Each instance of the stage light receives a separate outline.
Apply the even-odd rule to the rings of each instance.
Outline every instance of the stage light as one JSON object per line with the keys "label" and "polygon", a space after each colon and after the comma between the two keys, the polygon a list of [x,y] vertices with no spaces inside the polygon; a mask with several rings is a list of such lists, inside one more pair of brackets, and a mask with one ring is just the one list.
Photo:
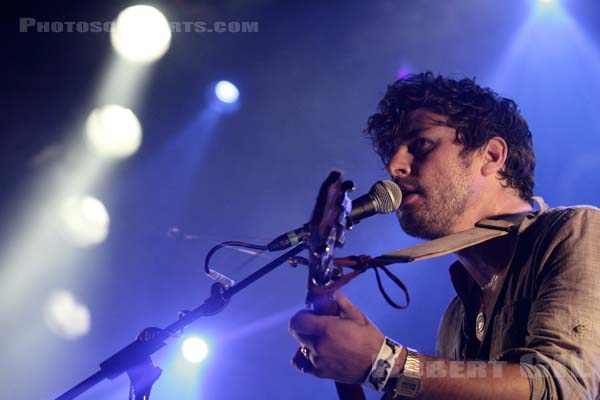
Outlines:
{"label": "stage light", "polygon": [[218,99],[222,102],[230,104],[234,103],[238,100],[239,96],[239,90],[235,85],[230,82],[226,81],[221,81],[216,84],[215,89],[215,94]]}
{"label": "stage light", "polygon": [[100,243],[105,240],[108,234],[110,218],[105,206],[97,199],[90,196],[79,197],[77,196],[71,196],[65,200],[62,206],[61,213],[61,217],[63,225],[63,233],[67,239],[73,244],[80,247],[86,247]]}
{"label": "stage light", "polygon": [[204,340],[198,337],[190,337],[185,340],[182,346],[182,353],[184,357],[188,362],[193,363],[200,363],[205,359],[208,354],[208,346]]}
{"label": "stage light", "polygon": [[117,105],[107,105],[93,111],[89,116],[86,123],[86,132],[87,142],[92,151],[103,157],[112,158],[122,158],[127,157],[135,153],[140,148],[142,137],[142,129],[138,119],[131,110]]}
{"label": "stage light", "polygon": [[83,304],[79,303],[69,291],[62,290],[52,293],[45,305],[44,312],[44,319],[47,325],[52,332],[61,337],[67,339],[75,339],[85,335],[90,331],[91,319],[89,309]]}
{"label": "stage light", "polygon": [[172,35],[169,23],[165,17],[160,11],[153,7],[144,5],[138,5],[127,8],[120,13],[115,21],[111,30],[111,40],[113,47],[118,54],[130,61],[141,63],[148,63],[159,59],[168,49],[170,45]]}
{"label": "stage light", "polygon": [[411,68],[410,68],[407,66],[401,66],[396,72],[396,78],[399,79],[403,79],[410,75],[411,73]]}

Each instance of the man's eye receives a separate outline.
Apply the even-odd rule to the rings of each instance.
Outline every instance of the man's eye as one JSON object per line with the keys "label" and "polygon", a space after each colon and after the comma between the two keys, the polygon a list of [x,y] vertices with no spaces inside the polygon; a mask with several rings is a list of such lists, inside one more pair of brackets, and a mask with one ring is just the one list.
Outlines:
{"label": "man's eye", "polygon": [[431,140],[424,138],[418,138],[413,141],[412,142],[409,147],[409,152],[410,152],[416,156],[423,155],[424,155],[431,150],[433,146],[433,142]]}

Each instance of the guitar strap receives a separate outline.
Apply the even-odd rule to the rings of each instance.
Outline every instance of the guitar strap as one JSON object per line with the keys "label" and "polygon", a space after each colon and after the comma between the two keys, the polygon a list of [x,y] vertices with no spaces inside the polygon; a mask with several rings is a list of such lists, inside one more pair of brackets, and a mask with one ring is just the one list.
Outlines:
{"label": "guitar strap", "polygon": [[[351,257],[336,260],[336,265],[353,268],[357,272],[363,272],[369,268],[374,268],[380,291],[385,298],[394,308],[403,309],[407,308],[410,301],[407,289],[401,280],[385,267],[395,263],[406,263],[438,257],[459,251],[495,238],[517,232],[521,223],[530,212],[508,216],[501,219],[485,219],[477,223],[474,228],[452,234],[420,244],[372,258],[367,256]],[[383,287],[378,269],[383,270],[386,275],[404,291],[407,303],[403,306],[396,303],[390,298]],[[538,205],[538,212],[543,212],[547,210],[548,206],[541,197],[534,196],[533,200]],[[347,280],[345,280],[344,284],[355,276],[351,273]]]}
{"label": "guitar strap", "polygon": [[399,250],[379,256],[372,260],[379,265],[387,265],[395,263],[405,263],[424,260],[445,255],[451,253],[479,244],[497,237],[504,236],[508,234],[519,226],[509,221],[501,220],[492,220],[486,219],[477,223],[475,227],[458,233],[452,234],[420,244],[404,249]]}
{"label": "guitar strap", "polygon": [[[461,250],[510,233],[517,230],[523,220],[529,213],[509,216],[503,219],[485,219],[477,223],[474,228],[458,233],[452,234],[417,245],[390,253],[385,254],[374,259],[379,265],[388,265],[394,263],[404,263],[432,258],[441,256]],[[543,212],[547,210],[548,206],[541,197],[534,196],[533,201],[538,205],[538,212]]]}

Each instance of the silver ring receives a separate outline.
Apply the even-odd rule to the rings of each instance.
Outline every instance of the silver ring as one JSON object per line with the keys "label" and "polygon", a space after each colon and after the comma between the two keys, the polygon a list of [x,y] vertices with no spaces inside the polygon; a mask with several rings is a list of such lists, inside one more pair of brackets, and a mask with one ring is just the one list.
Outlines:
{"label": "silver ring", "polygon": [[307,347],[303,346],[302,346],[300,350],[301,350],[302,355],[308,360],[309,360],[309,349]]}
{"label": "silver ring", "polygon": [[300,347],[300,352],[304,358],[300,367],[300,371],[304,373],[306,372],[306,369],[309,364],[311,364],[310,357],[309,359],[310,352],[308,348],[304,346]]}

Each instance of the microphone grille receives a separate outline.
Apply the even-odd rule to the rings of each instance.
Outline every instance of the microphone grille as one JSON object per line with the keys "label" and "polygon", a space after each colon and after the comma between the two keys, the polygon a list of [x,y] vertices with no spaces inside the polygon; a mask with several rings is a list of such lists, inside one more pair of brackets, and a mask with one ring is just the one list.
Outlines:
{"label": "microphone grille", "polygon": [[375,199],[377,206],[377,212],[383,214],[387,214],[395,211],[400,206],[402,199],[402,194],[401,190],[397,184],[390,180],[383,180],[375,183],[371,188],[370,193]]}

